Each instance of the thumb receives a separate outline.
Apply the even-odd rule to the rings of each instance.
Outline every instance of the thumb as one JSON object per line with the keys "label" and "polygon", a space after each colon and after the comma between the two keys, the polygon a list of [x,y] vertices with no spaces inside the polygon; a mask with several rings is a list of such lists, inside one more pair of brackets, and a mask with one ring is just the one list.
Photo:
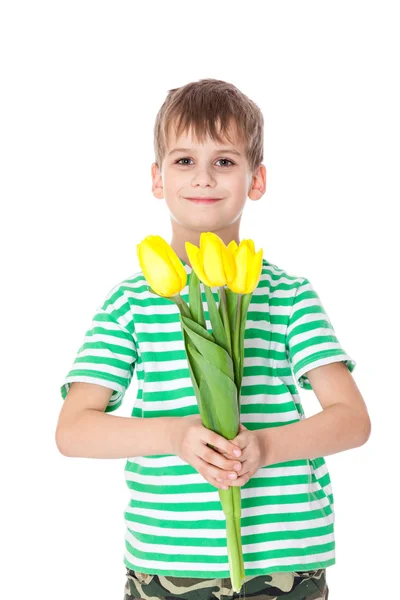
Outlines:
{"label": "thumb", "polygon": [[231,440],[232,443],[237,445],[240,446],[240,439],[238,442],[238,439],[241,433],[248,430],[247,429],[242,423],[239,423],[239,430],[236,436],[233,440]]}

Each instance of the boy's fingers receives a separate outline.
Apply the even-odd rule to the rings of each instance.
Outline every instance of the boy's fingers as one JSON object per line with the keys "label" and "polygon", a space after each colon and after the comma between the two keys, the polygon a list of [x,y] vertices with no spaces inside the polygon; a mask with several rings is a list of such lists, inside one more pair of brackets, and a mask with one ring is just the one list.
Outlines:
{"label": "boy's fingers", "polygon": [[210,430],[208,430],[211,438],[207,442],[208,444],[212,444],[215,450],[219,449],[220,453],[226,453],[233,456],[237,457],[241,455],[241,449],[230,441]]}
{"label": "boy's fingers", "polygon": [[[221,450],[217,448],[215,448],[216,451],[223,456],[228,459],[232,459],[239,458],[235,456],[231,450],[229,453],[228,453]],[[241,457],[243,453],[243,451],[242,450],[241,453]],[[236,448],[239,450],[241,450],[237,447],[234,448]]]}

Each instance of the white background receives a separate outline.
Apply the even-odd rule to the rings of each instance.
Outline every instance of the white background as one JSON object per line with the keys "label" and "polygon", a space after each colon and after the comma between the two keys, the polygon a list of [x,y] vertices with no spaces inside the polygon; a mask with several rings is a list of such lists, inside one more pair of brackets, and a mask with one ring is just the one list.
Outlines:
{"label": "white background", "polygon": [[[54,430],[62,403],[59,387],[73,360],[96,309],[113,286],[139,269],[135,248],[145,235],[158,234],[170,241],[169,212],[151,193],[154,119],[169,89],[207,77],[230,81],[256,102],[264,113],[267,191],[260,202],[246,202],[240,239],[251,237],[269,262],[314,283],[344,348],[357,363],[353,375],[367,404],[372,422],[372,435],[365,446],[327,457],[335,498],[337,564],[327,569],[331,600],[394,598],[398,587],[399,500],[395,487],[398,478],[399,330],[398,206],[399,202],[399,24],[395,2],[266,2],[113,2],[95,1],[37,2],[4,2],[0,8],[1,152],[2,361],[1,478],[1,598],[122,600],[125,581],[123,511],[129,499],[123,472],[125,459],[66,458],[57,451]],[[135,377],[117,414],[129,417],[137,391]],[[321,409],[313,391],[300,391],[307,417]]]}

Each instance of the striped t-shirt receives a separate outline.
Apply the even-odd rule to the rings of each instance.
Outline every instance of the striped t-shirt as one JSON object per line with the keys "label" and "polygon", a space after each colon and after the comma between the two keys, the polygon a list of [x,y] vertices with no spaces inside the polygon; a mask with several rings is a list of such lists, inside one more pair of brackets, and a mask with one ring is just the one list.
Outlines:
{"label": "striped t-shirt", "polygon": [[[114,390],[105,412],[115,411],[120,406],[136,368],[138,389],[131,416],[137,419],[200,414],[189,372],[178,309],[174,302],[149,292],[142,270],[112,288],[96,311],[89,329],[61,388],[62,399],[66,398],[71,382],[78,381],[99,384]],[[351,373],[356,364],[341,346],[319,297],[308,279],[291,275],[263,259],[262,272],[248,309],[245,332],[244,367],[241,394],[241,422],[250,430],[287,425],[305,418],[297,384],[308,391],[312,389],[306,374],[311,368],[343,360]],[[197,578],[229,578],[225,521],[217,489],[203,478],[196,469],[174,454],[127,457],[124,469],[129,498],[123,514],[126,527],[124,562],[129,569],[144,573]],[[247,577],[278,571],[296,571],[326,568],[335,563],[334,500],[329,474],[324,457],[279,463],[260,468],[241,489],[242,506],[241,527],[244,564]],[[191,267],[181,259],[189,278],[181,294],[187,302]],[[211,331],[205,293],[201,290],[207,328]],[[218,287],[211,289],[218,301]]]}

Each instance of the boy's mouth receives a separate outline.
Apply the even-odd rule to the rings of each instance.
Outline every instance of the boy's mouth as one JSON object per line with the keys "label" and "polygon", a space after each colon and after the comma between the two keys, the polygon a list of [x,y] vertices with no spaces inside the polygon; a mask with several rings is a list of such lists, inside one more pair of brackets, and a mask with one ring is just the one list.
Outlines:
{"label": "boy's mouth", "polygon": [[208,203],[214,203],[219,201],[223,199],[222,198],[218,198],[200,197],[187,197],[186,199],[195,203],[205,204]]}

